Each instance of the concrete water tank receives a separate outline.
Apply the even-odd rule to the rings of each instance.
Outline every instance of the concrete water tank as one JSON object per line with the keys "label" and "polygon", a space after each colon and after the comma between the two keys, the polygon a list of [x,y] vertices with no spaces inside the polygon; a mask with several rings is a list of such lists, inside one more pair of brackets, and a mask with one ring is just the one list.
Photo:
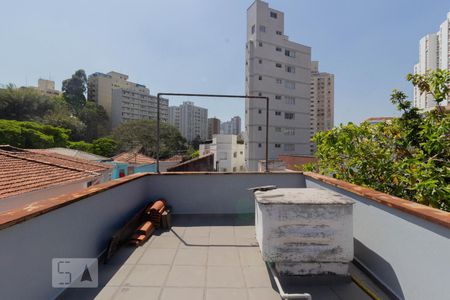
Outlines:
{"label": "concrete water tank", "polygon": [[255,209],[256,235],[263,258],[266,262],[273,263],[279,273],[287,275],[318,275],[325,274],[348,275],[348,263],[353,260],[353,232],[352,209],[353,201],[346,197],[328,190],[312,188],[282,188],[266,191],[255,191],[256,202]]}

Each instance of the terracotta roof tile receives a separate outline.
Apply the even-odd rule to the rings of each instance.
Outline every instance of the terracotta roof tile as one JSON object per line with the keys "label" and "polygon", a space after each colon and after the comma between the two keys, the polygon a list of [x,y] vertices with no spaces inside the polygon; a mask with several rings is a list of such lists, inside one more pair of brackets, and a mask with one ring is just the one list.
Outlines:
{"label": "terracotta roof tile", "polygon": [[113,161],[117,162],[121,162],[135,164],[152,164],[156,163],[156,159],[152,158],[140,153],[128,152],[123,152],[113,157]]}
{"label": "terracotta roof tile", "polygon": [[67,159],[33,152],[7,146],[0,146],[0,199],[24,193],[47,188],[48,187],[70,182],[78,181],[99,176],[98,171],[109,169],[102,166],[71,159]]}

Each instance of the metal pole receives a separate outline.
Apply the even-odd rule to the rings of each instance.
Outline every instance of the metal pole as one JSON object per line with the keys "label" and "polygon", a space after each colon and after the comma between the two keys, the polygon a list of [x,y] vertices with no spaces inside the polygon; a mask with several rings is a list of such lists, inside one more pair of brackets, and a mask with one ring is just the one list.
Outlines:
{"label": "metal pole", "polygon": [[160,161],[160,96],[175,96],[198,97],[225,98],[230,98],[253,99],[266,99],[266,126],[265,149],[265,172],[269,172],[269,164],[268,160],[269,154],[268,155],[269,147],[269,97],[263,96],[234,95],[220,94],[205,94],[183,93],[158,93],[157,96],[157,157],[157,172],[160,173],[159,163]]}
{"label": "metal pole", "polygon": [[269,163],[268,159],[269,145],[269,138],[268,140],[269,132],[269,97],[267,97],[266,100],[266,128],[265,153],[265,172],[269,173]]}
{"label": "metal pole", "polygon": [[156,169],[157,173],[160,173],[160,95],[158,92],[157,97],[157,137],[156,154],[157,162]]}

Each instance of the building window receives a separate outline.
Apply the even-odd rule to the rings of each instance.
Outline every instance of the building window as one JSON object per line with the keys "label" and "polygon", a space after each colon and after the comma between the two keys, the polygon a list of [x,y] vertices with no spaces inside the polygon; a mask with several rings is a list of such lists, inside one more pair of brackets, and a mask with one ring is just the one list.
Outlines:
{"label": "building window", "polygon": [[275,115],[277,116],[280,116],[281,114],[281,112],[279,111],[275,111]]}
{"label": "building window", "polygon": [[258,80],[262,80],[262,76],[258,76]]}
{"label": "building window", "polygon": [[280,95],[275,95],[275,99],[277,100],[281,100],[282,98],[282,96]]}
{"label": "building window", "polygon": [[238,157],[237,156],[237,152],[234,152],[233,155],[234,158]]}
{"label": "building window", "polygon": [[283,67],[282,66],[280,63],[276,63],[276,67],[279,68]]}
{"label": "building window", "polygon": [[282,32],[280,31],[276,31],[277,36],[278,35],[282,35]]}
{"label": "building window", "polygon": [[295,97],[287,96],[285,98],[285,102],[286,104],[295,105]]}
{"label": "building window", "polygon": [[262,64],[262,60],[260,58],[258,61],[259,64]]}
{"label": "building window", "polygon": [[277,78],[276,81],[277,84],[282,84],[282,79]]}
{"label": "building window", "polygon": [[258,148],[261,148],[262,146],[262,144],[260,143],[258,143]]}
{"label": "building window", "polygon": [[293,128],[284,128],[284,135],[289,136],[294,136],[295,134],[295,129]]}
{"label": "building window", "polygon": [[285,80],[285,87],[289,89],[295,89],[295,82],[287,80]]}
{"label": "building window", "polygon": [[254,24],[251,28],[251,33],[254,34],[255,32],[255,26]]}
{"label": "building window", "polygon": [[282,131],[282,128],[280,127],[275,127],[275,132],[279,132],[278,133]]}
{"label": "building window", "polygon": [[281,144],[275,144],[275,148],[281,148]]}
{"label": "building window", "polygon": [[270,17],[275,18],[273,19],[277,19],[277,13],[272,11],[270,13]]}
{"label": "building window", "polygon": [[259,42],[259,47],[262,47],[263,45],[263,43],[261,42]]}
{"label": "building window", "polygon": [[262,93],[260,92],[259,91],[258,96],[262,96]]}
{"label": "building window", "polygon": [[262,131],[262,127],[260,126],[258,126],[258,131]]}
{"label": "building window", "polygon": [[236,172],[237,170],[237,168],[235,167],[233,167],[233,172]]}
{"label": "building window", "polygon": [[284,151],[294,151],[295,149],[295,145],[293,144],[284,144]]}
{"label": "building window", "polygon": [[261,114],[262,112],[262,110],[260,109],[258,109],[258,113]]}
{"label": "building window", "polygon": [[295,52],[291,50],[285,49],[285,55],[289,57],[293,57],[294,59],[295,55]]}
{"label": "building window", "polygon": [[266,27],[264,25],[260,25],[259,29],[260,27],[260,32],[266,32]]}
{"label": "building window", "polygon": [[286,72],[291,73],[295,73],[295,67],[291,66],[286,66]]}
{"label": "building window", "polygon": [[278,52],[282,52],[282,48],[280,47],[276,47],[276,51]]}
{"label": "building window", "polygon": [[295,114],[293,113],[285,112],[285,119],[294,119],[295,118]]}

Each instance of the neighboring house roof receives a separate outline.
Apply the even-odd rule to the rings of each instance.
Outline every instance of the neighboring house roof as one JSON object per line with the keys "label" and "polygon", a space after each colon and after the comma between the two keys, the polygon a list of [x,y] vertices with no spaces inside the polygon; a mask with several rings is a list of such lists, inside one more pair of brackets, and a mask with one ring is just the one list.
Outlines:
{"label": "neighboring house roof", "polygon": [[215,154],[211,153],[206,155],[194,158],[183,162],[171,167],[167,168],[168,173],[169,172],[184,171],[214,171],[214,155]]}
{"label": "neighboring house roof", "polygon": [[183,160],[183,156],[181,155],[175,155],[167,159],[161,161],[170,162],[182,162]]}
{"label": "neighboring house roof", "polygon": [[71,159],[57,158],[52,155],[48,155],[13,147],[0,145],[0,199],[28,192],[40,190],[50,187],[71,182],[86,180],[97,177],[101,175],[93,170],[101,170],[100,166],[92,166],[90,162],[75,162]]}
{"label": "neighboring house roof", "polygon": [[112,160],[110,158],[94,154],[79,150],[66,148],[58,147],[54,148],[42,149],[34,149],[32,150],[36,152],[47,153],[54,153],[71,157],[76,158],[82,159],[90,161],[98,161],[96,162],[104,161],[108,161]]}
{"label": "neighboring house roof", "polygon": [[156,163],[156,159],[152,158],[140,153],[130,152],[124,152],[117,155],[112,158],[114,162],[120,162],[132,164],[152,164]]}

